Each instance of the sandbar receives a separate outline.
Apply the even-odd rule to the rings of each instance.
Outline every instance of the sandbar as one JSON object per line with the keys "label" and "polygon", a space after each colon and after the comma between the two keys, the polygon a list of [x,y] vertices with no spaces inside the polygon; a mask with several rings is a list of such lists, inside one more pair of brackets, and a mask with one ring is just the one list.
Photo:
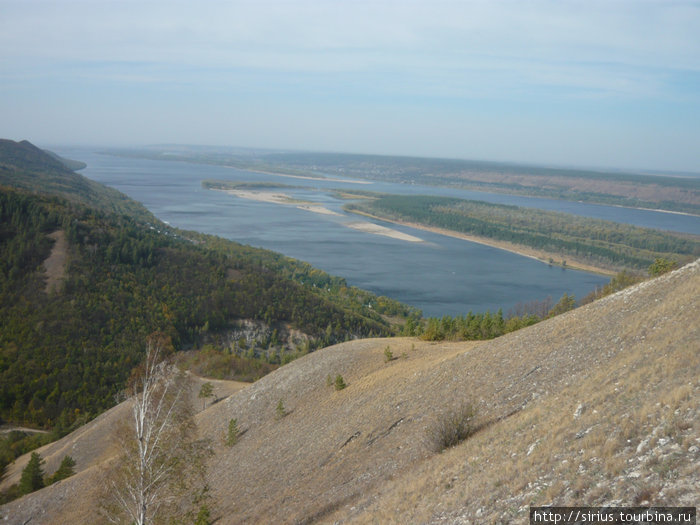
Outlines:
{"label": "sandbar", "polygon": [[321,214],[327,215],[342,216],[342,214],[336,212],[324,207],[320,205],[298,205],[297,208],[308,211]]}
{"label": "sandbar", "polygon": [[224,189],[214,189],[214,191],[222,191],[228,194],[241,198],[262,202],[287,205],[297,205],[297,208],[319,214],[341,216],[343,215],[333,211],[325,207],[309,201],[303,201],[295,199],[284,193],[263,191],[232,189],[222,190]]}
{"label": "sandbar", "polygon": [[344,223],[345,226],[367,233],[386,236],[395,239],[411,242],[425,242],[421,238],[411,235],[389,228],[372,223],[363,221],[352,222]]}
{"label": "sandbar", "polygon": [[[319,214],[341,216],[343,215],[313,202],[297,201],[285,193],[274,192],[233,189],[224,190],[220,189],[214,189],[214,191],[222,191],[228,194],[241,198],[262,202],[287,205],[292,205],[296,204],[297,208]],[[412,242],[425,242],[421,238],[389,228],[365,221],[343,222],[345,226],[367,233],[386,236],[394,239]]]}
{"label": "sandbar", "polygon": [[263,191],[243,190],[238,189],[234,190],[228,189],[224,190],[214,189],[214,191],[222,191],[228,194],[241,198],[262,202],[280,204],[293,204],[306,203],[303,201],[296,200],[284,193]]}

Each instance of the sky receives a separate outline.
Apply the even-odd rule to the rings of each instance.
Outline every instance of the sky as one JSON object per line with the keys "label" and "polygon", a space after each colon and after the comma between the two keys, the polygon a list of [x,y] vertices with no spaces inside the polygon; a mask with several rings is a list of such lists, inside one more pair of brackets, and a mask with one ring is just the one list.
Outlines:
{"label": "sky", "polygon": [[153,0],[0,0],[0,137],[48,145],[133,146],[168,143],[441,157],[572,166],[700,172],[700,1],[649,0],[517,0],[513,1],[267,0]]}

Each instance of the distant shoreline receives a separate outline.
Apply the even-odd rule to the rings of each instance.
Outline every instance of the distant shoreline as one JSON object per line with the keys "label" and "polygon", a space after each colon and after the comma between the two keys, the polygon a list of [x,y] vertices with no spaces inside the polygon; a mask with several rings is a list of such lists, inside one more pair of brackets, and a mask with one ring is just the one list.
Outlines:
{"label": "distant shoreline", "polygon": [[244,171],[269,175],[315,181],[338,182],[357,184],[367,184],[365,185],[373,184],[373,181],[363,181],[348,179],[339,179],[320,176],[316,177],[308,175],[296,175],[250,168],[242,168],[234,166],[225,165],[221,165],[222,167]]}
{"label": "distant shoreline", "polygon": [[[353,213],[378,220],[443,235],[500,249],[522,256],[530,258],[551,266],[561,266],[566,269],[579,270],[606,276],[614,276],[616,271],[586,263],[570,257],[555,253],[538,250],[525,246],[467,234],[417,223],[389,219],[356,210],[346,210]],[[561,263],[562,259],[566,261],[565,268]],[[549,263],[550,258],[558,262]]]}
{"label": "distant shoreline", "polygon": [[609,206],[630,209],[646,211],[651,211],[655,212],[672,214],[685,216],[696,217],[700,217],[700,215],[688,212],[676,211],[664,209],[660,209],[640,207],[635,207],[613,204],[609,204]]}

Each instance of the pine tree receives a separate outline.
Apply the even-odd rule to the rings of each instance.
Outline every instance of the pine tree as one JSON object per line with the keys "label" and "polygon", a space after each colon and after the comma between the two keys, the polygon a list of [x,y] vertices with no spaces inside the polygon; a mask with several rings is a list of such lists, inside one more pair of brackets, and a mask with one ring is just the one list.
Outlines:
{"label": "pine tree", "polygon": [[44,472],[43,470],[44,460],[39,453],[33,452],[27,465],[22,472],[19,488],[21,494],[28,494],[44,487],[44,480],[43,482]]}
{"label": "pine tree", "polygon": [[287,412],[282,399],[280,399],[277,405],[276,410],[276,419],[281,419],[287,415]]}
{"label": "pine tree", "polygon": [[228,447],[232,446],[238,441],[239,431],[236,418],[229,420],[227,436],[225,442]]}
{"label": "pine tree", "polygon": [[51,477],[49,481],[51,484],[71,476],[75,473],[74,468],[75,464],[76,464],[72,457],[68,455],[65,455],[58,469],[54,473]]}

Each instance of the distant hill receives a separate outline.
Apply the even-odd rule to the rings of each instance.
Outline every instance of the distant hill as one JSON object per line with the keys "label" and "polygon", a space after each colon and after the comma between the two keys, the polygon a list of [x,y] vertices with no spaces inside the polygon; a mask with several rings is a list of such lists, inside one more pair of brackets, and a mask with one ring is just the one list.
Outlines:
{"label": "distant hill", "polygon": [[84,167],[84,163],[62,159],[58,155],[48,153],[27,141],[16,142],[0,138],[0,186],[4,186],[22,189],[42,194],[60,196],[72,202],[78,202],[105,212],[111,212],[125,214],[145,220],[154,220],[153,216],[146,208],[115,189],[109,188],[74,172],[79,167]]}
{"label": "distant hill", "polygon": [[112,406],[133,367],[139,362],[146,336],[156,330],[168,335],[177,351],[210,345],[209,362],[200,365],[214,375],[254,379],[288,360],[319,347],[354,338],[395,333],[395,325],[412,312],[407,306],[346,285],[346,281],[276,253],[240,245],[220,238],[169,228],[128,197],[66,169],[61,162],[27,142],[0,142],[0,388],[0,418],[21,425],[58,429],[61,433]]}
{"label": "distant hill", "polygon": [[87,167],[87,164],[81,161],[77,161],[72,159],[68,159],[60,156],[54,152],[46,149],[43,150],[43,151],[54,158],[58,160],[67,168],[72,171],[78,171]]}
{"label": "distant hill", "polygon": [[[208,471],[211,517],[217,523],[506,523],[527,524],[529,505],[699,505],[700,463],[700,351],[700,260],[673,272],[640,284],[534,326],[486,342],[432,343],[406,338],[350,341],[312,353],[283,367],[196,415],[201,435],[210,439],[215,450]],[[121,405],[72,434],[41,450],[51,472],[67,452],[77,458],[76,475],[0,508],[0,519],[9,524],[93,523],[98,502],[100,468],[114,457],[113,427],[129,407]],[[476,408],[475,433],[460,445],[437,454],[429,437],[440,415],[469,402]],[[221,441],[230,418],[236,418],[243,433],[232,448]],[[10,470],[3,486],[17,481],[29,456],[22,457]],[[326,384],[327,375],[342,374],[348,387],[337,392]],[[275,417],[275,406],[282,398],[290,414],[281,419]],[[387,346],[398,359],[387,362],[384,357]]]}

